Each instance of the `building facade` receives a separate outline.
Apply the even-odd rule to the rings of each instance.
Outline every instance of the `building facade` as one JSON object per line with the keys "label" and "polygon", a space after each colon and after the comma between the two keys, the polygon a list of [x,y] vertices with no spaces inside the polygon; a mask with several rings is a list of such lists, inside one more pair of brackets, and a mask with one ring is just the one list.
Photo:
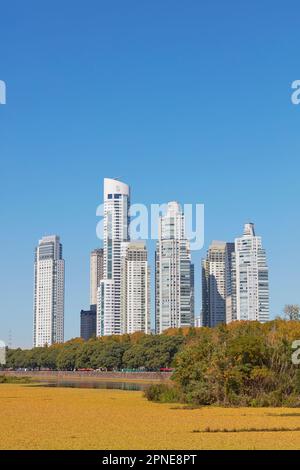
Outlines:
{"label": "building facade", "polygon": [[135,241],[137,242],[126,242],[122,244],[122,256],[121,301],[122,334],[130,334],[136,332],[143,332],[147,334],[151,334],[150,307],[150,267],[148,263],[148,259],[147,250],[144,242]]}
{"label": "building facade", "polygon": [[104,178],[104,231],[103,235],[104,245],[104,260],[103,264],[104,268],[103,279],[100,283],[98,290],[97,321],[97,336],[116,335],[121,334],[122,330],[121,319],[121,244],[129,240],[128,230],[129,225],[130,189],[127,184],[114,179]]}
{"label": "building facade", "polygon": [[169,202],[167,209],[166,214],[160,218],[159,227],[159,238],[156,249],[156,298],[155,302],[156,324],[156,332],[160,333],[169,328],[185,327],[194,325],[193,284],[193,269],[191,266],[191,259],[189,242],[185,237],[185,221],[183,213],[178,202]]}
{"label": "building facade", "polygon": [[264,322],[269,321],[269,286],[268,269],[266,253],[262,246],[262,240],[260,236],[256,236],[255,231],[254,224],[248,222],[244,227],[244,233],[242,237],[236,238],[235,243],[235,251],[232,256],[231,285],[232,285],[231,300],[231,314],[228,318],[228,322],[236,320],[250,320]]}
{"label": "building facade", "polygon": [[64,341],[64,291],[65,287],[64,283],[65,263],[62,256],[62,245],[58,236],[54,235],[45,237],[40,240],[35,252],[34,277],[34,338],[34,347],[42,347],[46,345],[51,345],[55,343],[60,343]]}
{"label": "building facade", "polygon": [[213,241],[208,250],[206,258],[202,262],[202,326],[214,327],[222,323],[226,323],[227,313],[226,309],[230,306],[228,298],[229,298],[231,290],[231,256],[234,249],[234,244],[221,241]]}
{"label": "building facade", "polygon": [[190,292],[191,302],[191,319],[194,319],[194,325],[195,323],[195,269],[194,264],[191,263],[190,268],[190,284],[191,288]]}
{"label": "building facade", "polygon": [[85,340],[87,341],[91,338],[96,337],[96,311],[93,309],[89,310],[81,310],[80,315],[80,337]]}
{"label": "building facade", "polygon": [[104,276],[104,258],[103,249],[96,249],[91,252],[90,259],[90,303],[91,309],[96,311],[97,304],[97,300],[98,288],[100,286],[100,282]]}

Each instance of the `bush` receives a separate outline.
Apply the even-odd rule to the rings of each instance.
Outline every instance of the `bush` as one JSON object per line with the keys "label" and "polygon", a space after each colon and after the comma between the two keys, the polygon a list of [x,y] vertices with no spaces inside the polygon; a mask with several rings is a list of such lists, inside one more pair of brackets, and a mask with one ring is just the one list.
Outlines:
{"label": "bush", "polygon": [[165,403],[176,403],[181,402],[182,398],[179,390],[176,386],[172,385],[162,384],[153,384],[146,388],[144,393],[145,397],[150,401]]}
{"label": "bush", "polygon": [[32,378],[30,377],[23,377],[11,376],[7,376],[1,375],[0,378],[0,384],[28,384],[32,382]]}
{"label": "bush", "polygon": [[222,325],[212,329],[203,328],[194,340],[189,342],[176,357],[173,378],[180,390],[184,401],[196,405],[249,406],[299,406],[300,400],[300,367],[292,363],[292,344],[294,340],[300,337],[300,322],[276,320],[265,324],[261,324],[257,322],[236,322],[226,326]]}

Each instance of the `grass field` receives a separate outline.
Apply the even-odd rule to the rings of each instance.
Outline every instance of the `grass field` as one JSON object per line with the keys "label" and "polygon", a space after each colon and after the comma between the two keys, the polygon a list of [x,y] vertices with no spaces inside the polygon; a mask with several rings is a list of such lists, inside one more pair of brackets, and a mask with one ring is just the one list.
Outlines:
{"label": "grass field", "polygon": [[0,388],[0,449],[121,449],[250,449],[300,449],[300,430],[294,430],[300,427],[300,412],[294,409],[220,408],[182,409],[182,405],[148,403],[141,392],[111,390],[44,388],[31,385],[20,385],[2,384]]}

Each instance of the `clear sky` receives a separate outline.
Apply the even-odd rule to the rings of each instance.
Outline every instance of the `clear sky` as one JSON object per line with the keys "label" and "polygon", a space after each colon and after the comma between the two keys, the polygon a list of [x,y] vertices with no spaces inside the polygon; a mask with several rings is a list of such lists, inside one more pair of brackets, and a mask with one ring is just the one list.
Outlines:
{"label": "clear sky", "polygon": [[[7,83],[7,105],[0,105],[0,267],[0,338],[6,341],[11,328],[14,346],[31,346],[32,337],[33,258],[35,245],[43,235],[57,233],[62,239],[66,264],[66,339],[79,335],[79,312],[89,304],[89,252],[98,245],[95,231],[97,222],[96,207],[102,200],[102,182],[104,177],[119,176],[132,186],[132,202],[161,203],[176,199],[183,203],[205,203],[205,249],[212,239],[231,240],[242,233],[244,222],[253,220],[267,250],[270,270],[271,315],[280,314],[285,303],[299,303],[300,267],[299,231],[300,107],[291,104],[291,82],[300,78],[299,42],[300,38],[299,1],[276,2],[268,0],[239,1],[117,0],[25,0],[11,0],[0,5],[0,79]],[[192,254],[196,267],[196,308],[200,311],[200,262],[205,250]]]}

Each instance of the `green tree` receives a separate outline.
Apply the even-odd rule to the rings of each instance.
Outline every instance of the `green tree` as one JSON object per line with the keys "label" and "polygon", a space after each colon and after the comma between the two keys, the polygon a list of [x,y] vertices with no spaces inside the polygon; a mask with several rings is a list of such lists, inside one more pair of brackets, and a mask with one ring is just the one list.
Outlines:
{"label": "green tree", "polygon": [[98,344],[101,341],[94,339],[92,339],[82,344],[79,348],[76,355],[76,368],[82,369],[83,368],[92,368],[94,365],[94,356],[97,352]]}
{"label": "green tree", "polygon": [[112,340],[108,342],[99,342],[91,357],[90,363],[93,368],[105,368],[109,370],[118,369],[122,368],[122,363],[123,355],[126,349],[126,343],[120,343],[116,341]]}
{"label": "green tree", "polygon": [[160,368],[171,367],[174,357],[184,342],[184,336],[173,336],[157,335],[155,336],[145,336],[138,342],[130,347],[125,353],[123,359],[124,368],[145,368],[148,370],[159,370]]}
{"label": "green tree", "polygon": [[56,362],[58,369],[63,370],[74,370],[76,366],[77,355],[83,342],[84,341],[80,339],[76,339],[68,342],[64,344],[63,348],[60,350],[57,356]]}
{"label": "green tree", "polygon": [[236,322],[232,324],[211,329],[202,328],[197,338],[189,342],[177,356],[175,361],[176,369],[173,379],[179,385],[179,389],[185,401],[202,405],[212,404],[250,406],[299,406],[300,402],[299,389],[299,370],[291,361],[293,340],[298,338],[300,334],[300,322],[276,320],[263,325],[257,322]]}

